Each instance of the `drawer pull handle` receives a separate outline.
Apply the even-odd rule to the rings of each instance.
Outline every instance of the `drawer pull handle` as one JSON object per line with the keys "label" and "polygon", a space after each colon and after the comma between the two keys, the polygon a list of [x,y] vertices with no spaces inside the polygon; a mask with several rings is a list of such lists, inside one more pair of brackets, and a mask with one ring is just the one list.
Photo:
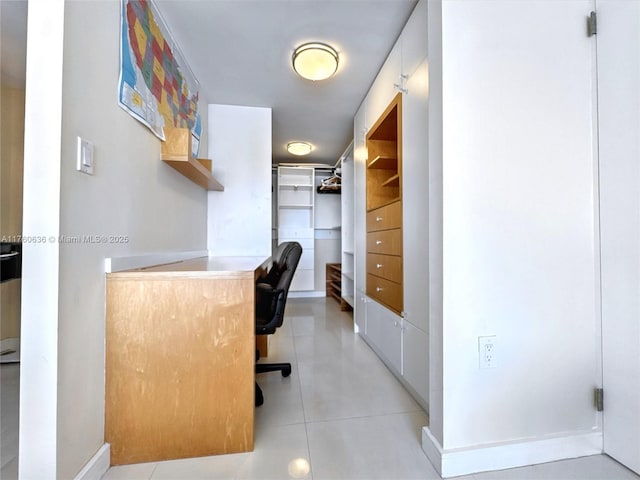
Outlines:
{"label": "drawer pull handle", "polygon": [[379,222],[383,220],[383,218],[381,217],[376,217],[376,222]]}
{"label": "drawer pull handle", "polygon": [[380,245],[382,244],[382,240],[376,240],[376,245]]}
{"label": "drawer pull handle", "polygon": [[377,265],[376,263],[376,268],[378,269],[382,268],[383,265],[378,263]]}
{"label": "drawer pull handle", "polygon": [[376,291],[379,292],[383,291],[383,287],[376,287]]}

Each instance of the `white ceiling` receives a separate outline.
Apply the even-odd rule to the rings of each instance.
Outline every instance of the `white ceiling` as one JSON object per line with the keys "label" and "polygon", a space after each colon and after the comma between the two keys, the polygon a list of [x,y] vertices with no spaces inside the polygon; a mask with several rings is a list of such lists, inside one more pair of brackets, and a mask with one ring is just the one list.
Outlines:
{"label": "white ceiling", "polygon": [[[353,134],[353,116],[418,0],[155,0],[160,12],[200,83],[202,92],[209,103],[269,107],[273,108],[273,163],[299,161],[334,164],[351,141]],[[330,44],[340,53],[340,65],[335,76],[322,82],[313,82],[297,77],[291,66],[291,56],[296,46],[309,41],[318,41]],[[2,7],[2,58],[3,78],[24,71],[24,60],[20,63],[19,46],[27,38],[16,25],[26,25],[26,1],[0,0]],[[287,154],[285,144],[293,140],[307,141],[315,145],[312,154],[303,158]]]}

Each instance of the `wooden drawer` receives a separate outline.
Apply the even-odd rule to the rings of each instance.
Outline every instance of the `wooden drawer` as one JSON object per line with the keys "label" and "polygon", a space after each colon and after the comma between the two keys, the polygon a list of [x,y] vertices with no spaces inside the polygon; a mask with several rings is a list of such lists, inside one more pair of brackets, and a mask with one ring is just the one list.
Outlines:
{"label": "wooden drawer", "polygon": [[394,229],[392,230],[387,230],[367,233],[367,253],[377,253],[389,255],[402,255],[402,229]]}
{"label": "wooden drawer", "polygon": [[403,308],[403,300],[402,285],[370,274],[368,274],[366,288],[367,295],[377,300],[397,312],[401,312]]}
{"label": "wooden drawer", "polygon": [[402,273],[402,257],[369,253],[367,256],[367,273],[393,281],[397,283],[402,283],[403,278]]}
{"label": "wooden drawer", "polygon": [[366,223],[368,232],[398,228],[401,228],[402,224],[402,201],[398,201],[391,204],[378,208],[367,213]]}

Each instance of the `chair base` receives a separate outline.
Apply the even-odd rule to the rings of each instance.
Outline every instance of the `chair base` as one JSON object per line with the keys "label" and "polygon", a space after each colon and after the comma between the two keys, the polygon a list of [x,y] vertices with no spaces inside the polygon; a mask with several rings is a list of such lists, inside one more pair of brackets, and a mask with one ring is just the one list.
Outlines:
{"label": "chair base", "polygon": [[[262,373],[276,371],[281,371],[283,377],[289,377],[292,371],[291,363],[274,363],[270,364],[255,364],[255,373]],[[264,403],[264,399],[262,391],[257,382],[253,382],[255,383],[255,406],[258,407]]]}
{"label": "chair base", "polygon": [[287,377],[291,374],[292,368],[290,363],[268,363],[270,364],[262,363],[258,363],[255,367],[255,373],[261,373],[277,371],[281,371],[283,377]]}

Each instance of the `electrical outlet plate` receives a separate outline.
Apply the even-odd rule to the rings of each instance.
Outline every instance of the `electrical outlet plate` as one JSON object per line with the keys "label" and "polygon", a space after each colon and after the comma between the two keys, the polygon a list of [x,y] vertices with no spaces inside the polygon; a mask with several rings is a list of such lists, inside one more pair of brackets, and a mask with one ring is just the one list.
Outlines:
{"label": "electrical outlet plate", "polygon": [[93,175],[93,165],[94,167],[93,158],[94,148],[92,143],[80,137],[77,137],[77,163],[76,168],[77,170],[90,175]]}
{"label": "electrical outlet plate", "polygon": [[479,366],[480,369],[496,368],[497,364],[496,345],[496,335],[491,336],[482,336],[478,337]]}

